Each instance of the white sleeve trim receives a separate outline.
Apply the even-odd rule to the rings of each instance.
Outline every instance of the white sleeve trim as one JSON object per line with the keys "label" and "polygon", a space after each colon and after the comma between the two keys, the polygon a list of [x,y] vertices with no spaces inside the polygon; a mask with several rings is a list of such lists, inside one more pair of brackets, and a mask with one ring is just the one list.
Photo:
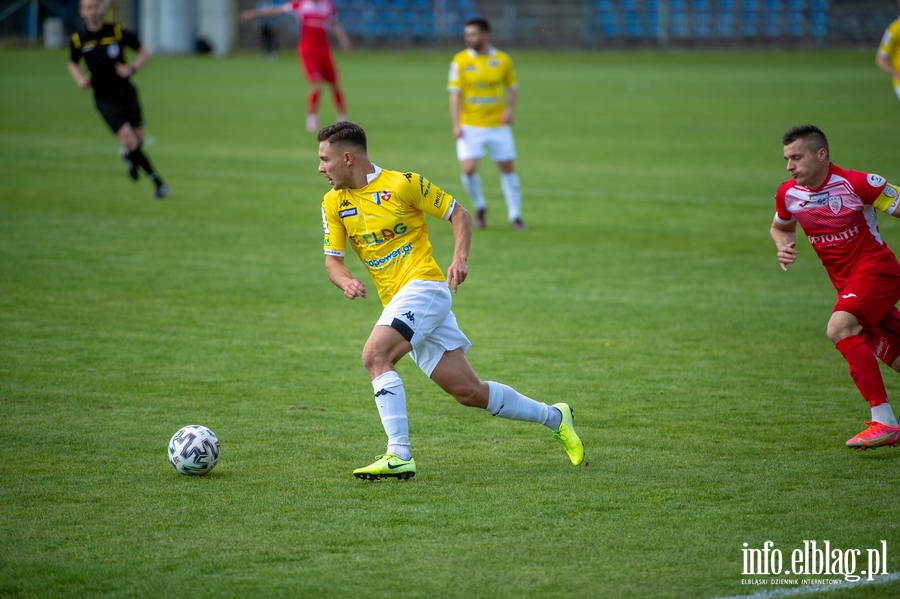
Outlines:
{"label": "white sleeve trim", "polygon": [[776,212],[774,219],[775,221],[776,222],[782,225],[787,225],[796,222],[796,218],[792,216],[790,219],[786,220],[781,219]]}
{"label": "white sleeve trim", "polygon": [[324,253],[325,255],[330,256],[342,257],[346,256],[344,251],[332,250],[325,250]]}
{"label": "white sleeve trim", "polygon": [[449,221],[450,218],[457,204],[455,198],[451,198],[451,205],[448,210],[443,220]]}

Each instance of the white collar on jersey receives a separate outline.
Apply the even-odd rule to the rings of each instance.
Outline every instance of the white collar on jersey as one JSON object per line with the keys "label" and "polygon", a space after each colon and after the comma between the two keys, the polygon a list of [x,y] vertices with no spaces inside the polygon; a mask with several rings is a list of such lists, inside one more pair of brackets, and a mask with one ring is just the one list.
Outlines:
{"label": "white collar on jersey", "polygon": [[374,164],[375,172],[373,173],[369,173],[366,175],[367,179],[367,184],[371,183],[381,174],[382,170],[381,168]]}
{"label": "white collar on jersey", "polygon": [[[488,51],[486,55],[491,56],[495,55],[497,51],[495,47],[491,46],[489,46]],[[473,56],[473,58],[478,55],[476,51],[470,48],[466,50],[472,58]]]}

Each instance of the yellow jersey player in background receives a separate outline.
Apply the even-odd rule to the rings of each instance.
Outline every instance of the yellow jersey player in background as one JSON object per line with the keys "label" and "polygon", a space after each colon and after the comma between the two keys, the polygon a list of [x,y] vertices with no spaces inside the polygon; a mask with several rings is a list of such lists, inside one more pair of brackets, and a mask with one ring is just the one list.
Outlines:
{"label": "yellow jersey player in background", "polygon": [[516,150],[511,127],[518,95],[517,81],[512,62],[509,56],[493,47],[490,42],[490,25],[485,19],[477,18],[467,21],[464,30],[464,39],[467,49],[455,55],[451,63],[448,81],[450,96],[450,110],[463,187],[476,207],[476,227],[483,228],[486,224],[487,205],[483,194],[481,180],[477,170],[479,159],[484,156],[486,146],[500,171],[501,187],[507,206],[507,216],[511,226],[519,230],[526,229],[521,217],[521,195],[519,179],[514,169]]}
{"label": "yellow jersey player in background", "polygon": [[[890,24],[883,34],[876,56],[876,65],[891,76],[895,93],[900,100],[900,17]],[[900,6],[900,0],[897,5]]]}
{"label": "yellow jersey player in background", "polygon": [[[380,169],[370,161],[367,151],[367,136],[361,127],[353,123],[341,122],[318,131],[320,170],[334,189],[325,195],[322,205],[326,269],[330,280],[348,299],[367,298],[366,284],[354,277],[344,261],[348,241],[373,280],[384,308],[364,347],[361,360],[371,377],[376,404],[388,439],[386,453],[378,456],[373,464],[353,471],[355,477],[368,480],[390,477],[407,480],[416,474],[416,464],[411,454],[405,388],[394,366],[407,353],[427,376],[464,406],[480,408],[495,416],[544,424],[564,446],[572,464],[579,465],[584,459],[584,448],[573,427],[572,409],[564,402],[551,406],[522,395],[509,386],[478,378],[465,355],[471,344],[460,329],[451,308],[451,295],[468,276],[467,261],[471,242],[472,216],[455,199],[419,174]],[[453,257],[446,278],[434,258],[424,215],[452,223],[454,241]]]}

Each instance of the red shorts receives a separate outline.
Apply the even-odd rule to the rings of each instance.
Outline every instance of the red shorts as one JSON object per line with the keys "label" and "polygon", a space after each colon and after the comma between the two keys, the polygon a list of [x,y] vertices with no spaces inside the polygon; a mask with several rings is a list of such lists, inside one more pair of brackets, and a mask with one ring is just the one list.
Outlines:
{"label": "red shorts", "polygon": [[852,277],[844,287],[838,291],[838,299],[832,311],[844,311],[854,315],[863,327],[863,334],[869,346],[881,360],[890,366],[900,355],[900,311],[895,306],[900,299],[900,280],[895,276],[872,272],[863,272]]}
{"label": "red shorts", "polygon": [[327,49],[305,50],[301,47],[298,47],[298,57],[305,71],[307,78],[310,83],[316,83],[324,81],[333,85],[337,84],[337,74],[331,54]]}

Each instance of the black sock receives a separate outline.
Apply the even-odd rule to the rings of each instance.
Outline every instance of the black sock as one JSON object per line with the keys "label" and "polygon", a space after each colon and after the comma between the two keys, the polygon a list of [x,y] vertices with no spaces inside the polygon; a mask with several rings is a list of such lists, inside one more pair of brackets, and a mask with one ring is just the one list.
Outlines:
{"label": "black sock", "polygon": [[152,176],[155,174],[154,170],[145,154],[142,151],[141,146],[138,146],[138,148],[128,154],[129,159],[134,163],[141,167],[148,175]]}

